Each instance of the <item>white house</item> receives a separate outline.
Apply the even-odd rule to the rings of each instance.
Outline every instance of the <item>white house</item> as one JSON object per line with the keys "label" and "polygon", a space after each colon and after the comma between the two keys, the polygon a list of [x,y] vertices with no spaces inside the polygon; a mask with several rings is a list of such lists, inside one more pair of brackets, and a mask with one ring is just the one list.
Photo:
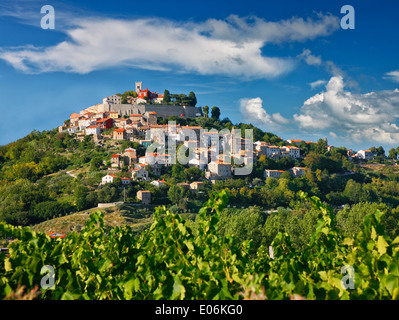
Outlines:
{"label": "white house", "polygon": [[77,131],[79,131],[79,127],[77,126],[74,126],[67,128],[68,134],[76,134]]}
{"label": "white house", "polygon": [[94,125],[87,127],[85,130],[85,135],[96,135],[101,133],[101,130],[100,125]]}
{"label": "white house", "polygon": [[102,184],[111,183],[113,183],[114,179],[118,177],[117,176],[108,174],[102,178]]}
{"label": "white house", "polygon": [[151,182],[151,184],[157,187],[158,187],[162,186],[166,184],[166,181],[164,180],[155,180]]}
{"label": "white house", "polygon": [[293,143],[297,145],[301,145],[300,144],[302,140],[298,139],[288,139],[287,142],[291,144]]}
{"label": "white house", "polygon": [[81,121],[80,119],[78,123],[79,129],[80,130],[82,130],[90,126],[92,126],[96,124],[96,120],[94,119],[81,119]]}
{"label": "white house", "polygon": [[373,153],[369,150],[359,150],[356,155],[357,157],[357,158],[365,160],[373,160],[374,158],[374,157]]}

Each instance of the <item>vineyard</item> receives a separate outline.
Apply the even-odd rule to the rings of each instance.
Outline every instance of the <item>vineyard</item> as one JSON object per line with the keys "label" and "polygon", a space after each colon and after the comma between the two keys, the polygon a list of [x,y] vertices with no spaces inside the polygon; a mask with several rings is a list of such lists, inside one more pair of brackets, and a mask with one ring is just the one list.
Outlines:
{"label": "vineyard", "polygon": [[[53,239],[43,233],[33,231],[28,227],[17,227],[0,223],[0,234],[16,239],[8,245],[9,254],[0,254],[0,299],[10,299],[23,293],[38,299],[139,300],[261,299],[279,300],[283,299],[352,300],[399,299],[399,238],[391,239],[385,232],[381,222],[382,213],[376,212],[365,217],[362,229],[353,238],[345,238],[338,232],[333,211],[316,197],[309,197],[302,192],[303,201],[310,201],[319,214],[316,228],[305,249],[299,250],[292,247],[288,234],[278,233],[269,249],[262,246],[254,253],[251,241],[240,242],[234,235],[219,236],[218,221],[220,212],[228,202],[229,197],[227,191],[223,190],[208,201],[197,215],[197,228],[193,229],[181,216],[162,207],[156,209],[152,226],[134,238],[130,226],[105,229],[102,212],[93,212],[81,232],[72,232],[63,239]],[[43,265],[54,268],[54,274],[43,272]],[[41,283],[51,283],[42,288]]]}

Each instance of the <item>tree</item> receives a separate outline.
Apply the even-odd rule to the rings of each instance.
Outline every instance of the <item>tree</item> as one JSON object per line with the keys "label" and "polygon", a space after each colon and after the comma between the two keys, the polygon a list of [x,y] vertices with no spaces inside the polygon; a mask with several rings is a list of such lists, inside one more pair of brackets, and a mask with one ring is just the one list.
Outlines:
{"label": "tree", "polygon": [[90,171],[95,171],[99,170],[102,166],[103,164],[102,160],[100,156],[97,156],[93,158],[92,159],[90,162]]}
{"label": "tree", "polygon": [[81,185],[78,185],[75,190],[74,192],[75,200],[75,205],[78,211],[79,211],[83,210],[87,208],[87,198],[86,200],[88,190],[85,186]]}
{"label": "tree", "polygon": [[381,146],[380,146],[376,149],[377,152],[377,156],[381,156],[384,157],[385,155],[385,151],[383,147]]}
{"label": "tree", "polygon": [[221,113],[219,108],[215,106],[213,106],[211,110],[211,118],[213,118],[215,120],[219,120],[220,116]]}
{"label": "tree", "polygon": [[169,90],[165,89],[164,92],[163,103],[165,103],[166,104],[171,102],[171,99]]}
{"label": "tree", "polygon": [[197,100],[194,92],[192,91],[191,91],[188,96],[188,97],[190,101],[189,105],[191,106],[195,106],[197,104]]}
{"label": "tree", "polygon": [[177,186],[174,185],[170,187],[168,191],[168,197],[170,201],[174,204],[178,204],[180,200],[184,198],[186,194],[186,190],[184,188]]}
{"label": "tree", "polygon": [[388,157],[395,160],[397,159],[397,156],[398,154],[395,148],[391,148],[389,151]]}
{"label": "tree", "polygon": [[184,173],[187,179],[191,181],[199,180],[199,179],[204,177],[204,173],[202,170],[195,166],[193,166],[189,168],[184,170]]}
{"label": "tree", "polygon": [[34,214],[38,221],[43,220],[47,220],[52,218],[56,216],[57,217],[61,215],[63,216],[73,211],[73,206],[70,204],[66,202],[61,203],[56,201],[47,201],[39,203],[35,206],[34,210]]}
{"label": "tree", "polygon": [[209,117],[209,108],[207,105],[203,107],[204,117],[207,118]]}
{"label": "tree", "polygon": [[184,178],[184,166],[179,163],[177,163],[172,166],[171,175],[174,178],[178,180],[182,180],[180,179]]}

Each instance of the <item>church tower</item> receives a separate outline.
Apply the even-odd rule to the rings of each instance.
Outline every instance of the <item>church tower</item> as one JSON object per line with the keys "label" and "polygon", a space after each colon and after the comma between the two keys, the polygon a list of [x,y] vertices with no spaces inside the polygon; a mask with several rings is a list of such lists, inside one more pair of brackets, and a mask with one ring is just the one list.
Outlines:
{"label": "church tower", "polygon": [[142,89],[142,82],[135,82],[135,89],[136,93],[139,93]]}

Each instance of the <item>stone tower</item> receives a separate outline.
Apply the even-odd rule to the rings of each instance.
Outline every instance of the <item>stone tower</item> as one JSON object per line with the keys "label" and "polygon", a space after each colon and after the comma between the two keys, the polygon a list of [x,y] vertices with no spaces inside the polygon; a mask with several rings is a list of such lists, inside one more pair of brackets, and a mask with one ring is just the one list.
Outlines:
{"label": "stone tower", "polygon": [[136,93],[139,93],[140,90],[142,90],[142,82],[135,82],[135,89]]}

